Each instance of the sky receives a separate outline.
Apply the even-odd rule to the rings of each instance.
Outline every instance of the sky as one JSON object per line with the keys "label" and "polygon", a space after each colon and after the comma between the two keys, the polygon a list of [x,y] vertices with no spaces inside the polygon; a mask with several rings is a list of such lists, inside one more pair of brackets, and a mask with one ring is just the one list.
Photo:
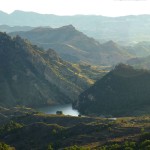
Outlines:
{"label": "sky", "polygon": [[36,12],[43,14],[47,14],[66,15],[75,15],[80,14],[89,15],[93,15],[114,16],[136,15],[143,14],[150,14],[150,0],[0,0],[0,10],[9,13],[13,12],[15,10],[31,11]]}

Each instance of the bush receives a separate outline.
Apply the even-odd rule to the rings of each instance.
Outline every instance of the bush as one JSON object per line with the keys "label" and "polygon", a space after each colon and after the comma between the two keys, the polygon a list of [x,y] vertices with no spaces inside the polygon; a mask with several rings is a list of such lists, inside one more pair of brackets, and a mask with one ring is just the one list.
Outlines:
{"label": "bush", "polygon": [[11,147],[8,145],[2,142],[0,142],[0,150],[15,150],[15,148]]}
{"label": "bush", "polygon": [[150,140],[146,140],[144,141],[140,144],[140,148],[143,150],[150,150],[149,147],[150,149]]}
{"label": "bush", "polygon": [[0,143],[0,150],[9,150],[9,146],[8,145],[4,143]]}
{"label": "bush", "polygon": [[10,121],[8,124],[4,125],[1,127],[0,128],[0,135],[5,133],[8,132],[9,132],[16,129],[23,127],[23,125],[15,122],[14,121]]}
{"label": "bush", "polygon": [[142,133],[142,134],[140,138],[140,141],[149,140],[150,140],[150,133],[149,132],[146,132]]}
{"label": "bush", "polygon": [[81,147],[80,147],[76,145],[63,149],[66,150],[91,150],[89,148]]}
{"label": "bush", "polygon": [[49,144],[47,150],[53,150],[51,143],[50,146]]}

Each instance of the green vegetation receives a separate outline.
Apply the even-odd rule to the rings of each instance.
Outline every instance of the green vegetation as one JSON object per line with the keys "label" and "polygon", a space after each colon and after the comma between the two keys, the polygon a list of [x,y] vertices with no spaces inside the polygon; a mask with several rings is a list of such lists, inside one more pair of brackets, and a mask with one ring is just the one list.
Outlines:
{"label": "green vegetation", "polygon": [[15,148],[11,147],[8,145],[2,142],[0,142],[0,150],[15,150]]}
{"label": "green vegetation", "polygon": [[150,71],[141,69],[135,69],[132,67],[128,65],[123,64],[119,64],[111,71],[107,74],[101,79],[97,81],[94,85],[85,91],[79,96],[79,100],[75,105],[76,109],[77,107],[81,113],[91,115],[102,115],[110,117],[113,116],[136,116],[150,113],[150,93],[149,95],[150,89]]}
{"label": "green vegetation", "polygon": [[33,45],[28,41],[23,39],[18,36],[12,38],[5,33],[0,33],[0,81],[2,81],[0,85],[0,106],[14,106],[18,105],[22,106],[23,105],[33,107],[56,104],[61,103],[70,103],[76,100],[81,92],[95,82],[96,79],[104,75],[105,71],[95,69],[94,67],[85,67],[88,65],[78,65],[63,61],[55,51],[51,49],[44,51],[43,49],[39,48],[35,45]]}
{"label": "green vegetation", "polygon": [[16,129],[24,127],[22,126],[24,125],[14,122],[15,121],[10,121],[10,122],[1,127],[0,128],[0,134],[4,134],[3,133],[12,131]]}
{"label": "green vegetation", "polygon": [[[112,143],[105,146],[100,147],[98,150],[149,150],[150,148],[150,137],[150,133],[148,133],[144,133],[144,134],[140,135],[140,139],[142,136],[142,140],[134,141],[126,141],[122,143]],[[146,134],[146,135],[148,134],[149,136],[149,137],[144,135]]]}
{"label": "green vegetation", "polygon": [[90,150],[90,148],[81,147],[76,145],[63,149],[66,150]]}
{"label": "green vegetation", "polygon": [[22,124],[14,122],[15,121],[10,121],[9,123],[0,127],[0,135],[3,134],[7,133],[5,132],[10,132],[19,128],[22,128],[24,126]]}
{"label": "green vegetation", "polygon": [[0,143],[0,150],[9,150],[9,146],[4,143]]}
{"label": "green vegetation", "polygon": [[50,146],[49,144],[47,150],[53,150],[51,143]]}
{"label": "green vegetation", "polygon": [[[69,150],[148,150],[150,143],[150,116],[132,117],[118,118],[115,120],[111,120],[106,118],[92,117],[77,117],[62,115],[48,115],[32,111],[28,109],[23,108],[22,113],[20,107],[17,115],[12,117],[10,114],[17,111],[19,108],[9,109],[4,108],[0,110],[1,114],[6,116],[8,120],[0,119],[1,131],[0,137],[0,141],[2,141],[8,145],[13,145],[16,149],[27,150],[25,149],[54,150],[60,149]],[[27,115],[27,109],[29,112]]]}
{"label": "green vegetation", "polygon": [[[121,46],[111,40],[104,43],[100,43],[94,39],[87,36],[71,25],[67,25],[59,28],[41,27],[36,28],[22,27],[25,30],[33,29],[27,32],[15,32],[10,34],[12,37],[0,32],[0,150],[93,150],[150,150],[150,71],[142,69],[135,69],[129,65],[121,64],[117,65],[112,71],[108,72],[113,64],[120,62],[125,62],[130,58],[137,56],[146,56],[150,54],[150,46],[149,42],[140,43],[129,46]],[[126,25],[123,17],[113,19],[97,16],[102,19],[103,29],[98,22],[99,30],[105,31],[105,25],[110,26],[106,33],[109,32],[109,37],[112,37],[112,31],[117,31],[121,29],[120,25],[124,25],[122,30],[115,34],[114,40],[123,35],[122,39],[128,42],[127,38],[140,40],[139,36],[134,34],[126,36]],[[62,111],[57,111],[55,115],[46,115],[25,106],[34,107],[56,104],[63,104],[66,103],[73,103],[74,107],[79,109],[82,114],[76,117],[64,115]],[[127,62],[134,65],[137,68],[150,68],[150,56],[143,58],[135,58]],[[128,22],[132,25],[137,25],[139,16],[135,18],[131,16],[125,19]],[[21,38],[27,38],[39,46],[32,45],[28,40]],[[93,23],[97,20],[97,17],[92,16]],[[140,38],[147,39],[149,31],[145,36]],[[60,55],[60,57],[54,50],[49,48],[55,48]],[[147,16],[142,16],[142,20],[146,20]],[[116,22],[120,24],[119,26],[115,26]],[[0,27],[9,28],[8,26],[0,26]],[[74,17],[83,18],[80,15]],[[106,38],[101,31],[103,38]],[[137,33],[135,29],[132,33]],[[14,30],[12,26],[10,30]],[[119,118],[111,118],[113,117],[121,117]],[[116,29],[111,31],[109,29]],[[90,18],[90,16],[85,17]]]}

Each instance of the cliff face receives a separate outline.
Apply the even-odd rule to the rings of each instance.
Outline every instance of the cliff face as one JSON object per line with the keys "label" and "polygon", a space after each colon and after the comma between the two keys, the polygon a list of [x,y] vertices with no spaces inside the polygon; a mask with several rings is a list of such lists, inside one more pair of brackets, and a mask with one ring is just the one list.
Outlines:
{"label": "cliff face", "polygon": [[95,83],[92,87],[88,89],[79,96],[79,101],[77,101],[76,106],[79,110],[81,113],[88,114],[106,115],[121,116],[126,116],[137,115],[146,114],[150,113],[150,93],[150,72],[145,70],[136,70],[132,68],[132,67],[128,65],[120,64],[107,74],[101,79]]}
{"label": "cliff face", "polygon": [[0,32],[0,105],[9,105],[7,106],[16,105],[21,105],[34,106],[57,103],[66,103],[71,102],[77,99],[77,97],[81,91],[89,86],[94,81],[83,75],[82,76],[81,70],[77,67],[70,63],[64,61],[57,55],[55,51],[50,49],[46,51],[41,50],[41,49],[34,45],[32,45],[27,41],[24,40],[19,37],[12,38],[5,34]]}

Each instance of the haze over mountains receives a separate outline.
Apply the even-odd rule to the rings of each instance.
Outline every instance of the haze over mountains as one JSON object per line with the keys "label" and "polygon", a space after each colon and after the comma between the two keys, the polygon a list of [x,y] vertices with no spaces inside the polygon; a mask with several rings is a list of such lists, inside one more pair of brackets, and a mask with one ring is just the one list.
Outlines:
{"label": "haze over mountains", "polygon": [[91,37],[93,37],[100,40],[106,40],[104,41],[113,40],[123,42],[129,42],[145,40],[149,40],[150,30],[149,28],[150,24],[150,16],[148,15],[131,16],[117,17],[109,17],[99,16],[89,15],[63,16],[59,16],[48,14],[40,14],[32,12],[27,12],[19,11],[17,10],[10,14],[4,13],[5,12],[0,12],[0,19],[1,17],[0,24],[2,25],[4,24],[12,26],[33,26],[31,27],[43,26],[60,27],[68,24],[72,24],[74,26],[79,30]]}
{"label": "haze over mountains", "polygon": [[141,68],[150,70],[150,56],[146,56],[148,57],[136,58],[134,58],[127,61],[127,63],[135,67],[136,68]]}
{"label": "haze over mountains", "polygon": [[6,33],[17,31],[28,31],[32,29],[33,29],[33,27],[27,26],[12,26],[4,25],[0,25],[0,31],[3,32],[8,32]]}
{"label": "haze over mountains", "polygon": [[[0,10],[0,150],[56,150],[60,149],[65,150],[150,150],[150,15],[129,16],[119,17],[108,17],[91,15],[60,16],[48,14],[40,14],[32,12],[15,11],[9,15]],[[77,109],[75,116],[71,116],[74,108]],[[67,107],[62,109],[64,103]],[[44,113],[55,113],[56,114],[46,114]],[[36,9],[38,5],[35,5]]]}
{"label": "haze over mountains", "polygon": [[73,27],[72,25],[67,25],[69,26],[65,26],[58,28],[46,28],[38,27],[40,28],[35,28],[29,31],[25,31],[15,32],[10,33],[11,36],[15,36],[18,35],[29,40],[33,43],[37,45],[46,49],[51,48],[52,48],[57,51],[62,58],[68,61],[79,63],[77,62],[84,62],[96,65],[110,65],[116,64],[120,62],[124,62],[131,58],[135,57],[134,56],[126,51],[122,49],[122,47],[118,45],[114,42],[113,41],[109,41],[103,44],[101,44],[97,41],[94,39],[87,36]]}
{"label": "haze over mountains", "polygon": [[113,65],[121,62],[125,62],[129,60],[130,59],[138,57],[145,57],[149,55],[150,55],[150,42],[141,42],[127,46],[123,46],[111,40],[104,43],[101,43],[92,38],[89,37],[84,34],[71,25],[67,25],[59,28],[41,27],[35,28],[29,31],[25,31],[11,32],[9,35],[14,36],[18,35],[29,40],[33,43],[37,45],[46,49],[51,48],[52,48],[58,52],[61,57],[65,60],[77,63],[80,62],[85,62],[90,63],[96,65]]}
{"label": "haze over mountains", "polygon": [[[121,62],[126,62],[135,66],[135,67],[146,66],[145,68],[149,68],[149,56],[146,58],[137,58],[140,57],[145,57],[150,54],[150,45],[148,40],[137,43],[139,36],[144,40],[143,34],[145,38],[150,31],[144,26],[143,22],[149,23],[149,15],[118,17],[115,18],[99,16],[83,16],[85,15],[68,16],[43,15],[31,12],[16,11],[11,14],[0,12],[1,24],[8,24],[6,25],[1,25],[0,30],[8,32],[13,38],[9,37],[7,34],[1,33],[1,72],[1,82],[2,80],[1,89],[1,104],[6,104],[14,105],[19,104],[32,106],[49,104],[64,103],[78,101],[78,95],[91,85],[98,79],[107,72],[100,67],[92,66],[90,65],[107,66],[111,67]],[[98,34],[100,30],[103,41],[107,39],[107,42],[100,42],[86,35],[86,29],[90,34],[91,30],[95,38],[95,30]],[[113,41],[114,40],[126,41],[126,43],[121,45]],[[131,33],[130,31],[135,24],[140,24],[140,27],[135,27]],[[131,34],[125,33],[126,27]],[[141,17],[143,21],[139,23]],[[13,27],[8,25],[18,25]],[[132,42],[128,45],[125,44],[129,42]],[[28,40],[24,40],[19,37],[21,37]],[[128,38],[128,40],[123,39],[121,38]],[[22,22],[20,18],[24,18]],[[136,34],[138,38],[134,38]],[[107,34],[107,38],[104,34],[103,33]],[[33,102],[36,98],[36,103]],[[71,23],[72,25],[65,25]],[[64,24],[65,26],[59,27]],[[29,41],[33,43],[33,46]]]}
{"label": "haze over mountains", "polygon": [[[138,57],[144,57],[150,55],[150,49],[149,38],[150,33],[149,28],[149,15],[130,16],[118,17],[90,16],[86,15],[66,16],[60,16],[45,14],[47,15],[31,12],[15,11],[10,14],[5,13],[1,11],[0,14],[0,31],[11,32],[18,32],[12,34],[19,34],[23,37],[27,38],[33,42],[33,43],[45,48],[52,48],[56,50],[60,55],[64,59],[68,61],[75,62],[83,62],[83,61],[98,65],[106,65],[115,64],[119,62],[124,62],[131,58]],[[95,40],[88,37],[92,37],[101,41],[99,42],[109,41],[108,43],[106,42],[104,47]],[[86,52],[90,50],[89,49],[94,51],[96,49],[100,49],[100,53],[98,54],[94,52]],[[108,57],[108,50],[113,49],[110,53]],[[71,40],[63,39],[64,38],[72,39]],[[26,31],[28,32],[20,32],[17,31]],[[60,35],[61,39],[57,39]],[[56,45],[56,40],[59,42]],[[67,25],[71,23],[73,25]],[[63,25],[65,27],[59,27]],[[117,43],[113,42],[117,40]]]}

